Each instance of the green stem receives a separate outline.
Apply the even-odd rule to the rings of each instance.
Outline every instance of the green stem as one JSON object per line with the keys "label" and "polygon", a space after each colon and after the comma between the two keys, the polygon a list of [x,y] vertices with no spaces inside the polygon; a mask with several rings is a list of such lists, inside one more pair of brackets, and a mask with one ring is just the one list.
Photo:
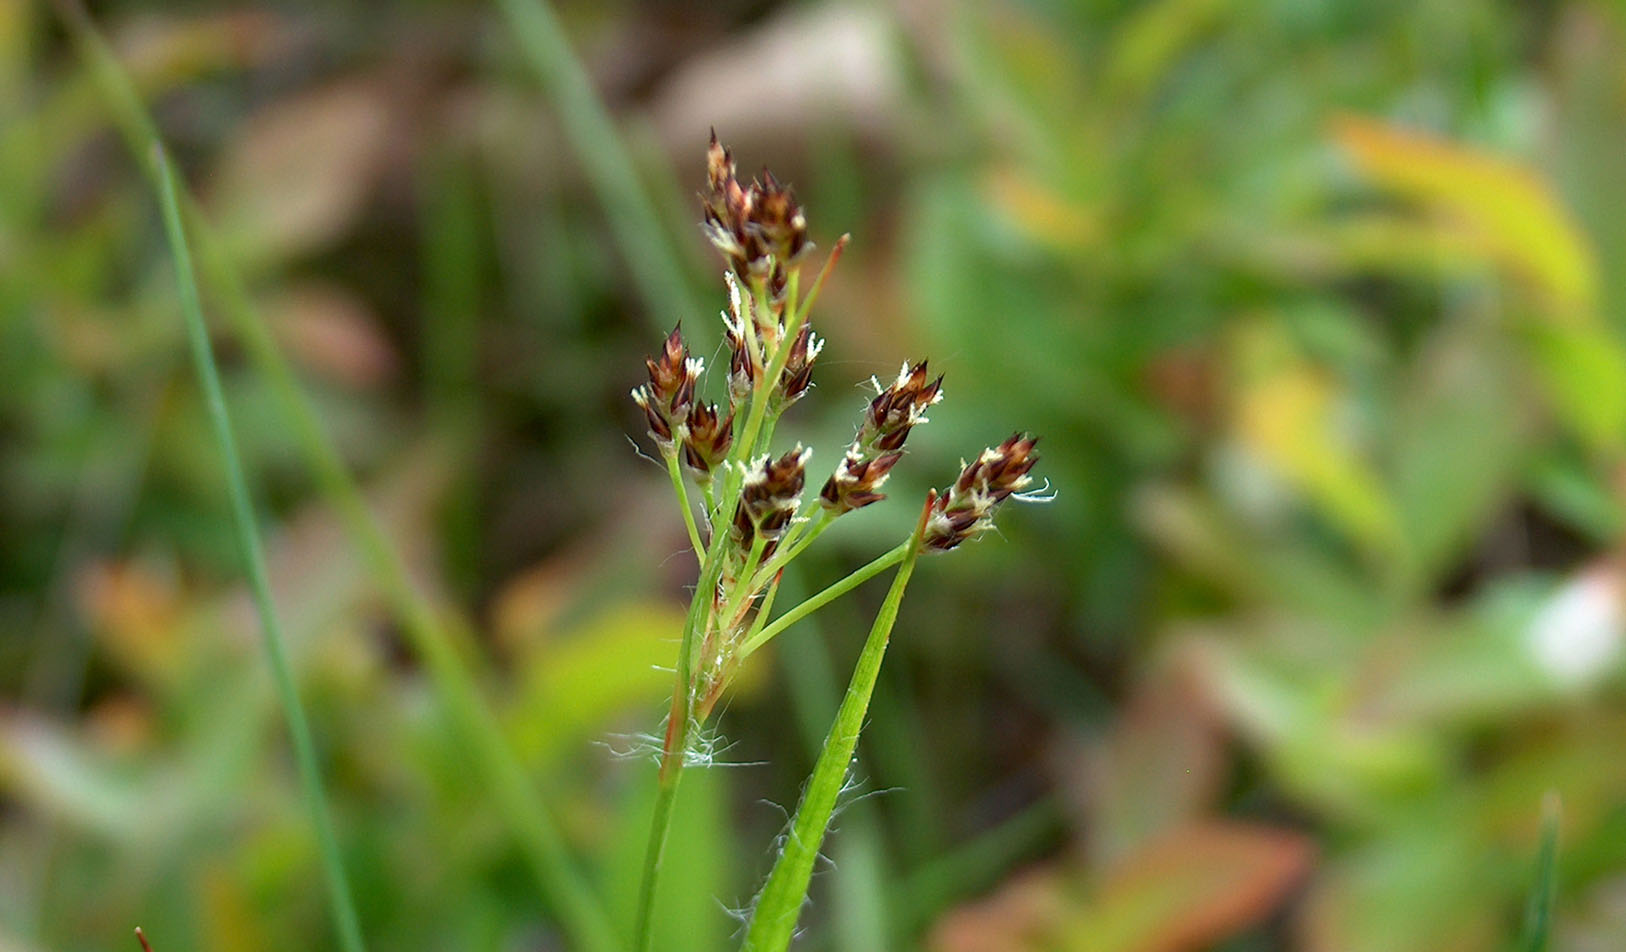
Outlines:
{"label": "green stem", "polygon": [[654,900],[669,832],[677,787],[685,764],[692,709],[691,696],[696,647],[721,570],[722,551],[729,532],[720,524],[713,530],[711,545],[706,551],[700,575],[686,617],[679,649],[675,682],[659,771],[657,799],[641,879],[635,925],[635,950],[647,952],[652,948]]}
{"label": "green stem", "polygon": [[749,459],[764,420],[771,393],[778,382],[790,353],[790,343],[799,332],[806,315],[804,309],[784,328],[767,368],[763,372],[752,398],[748,419],[735,450],[742,453],[742,459]]}
{"label": "green stem", "polygon": [[655,893],[667,838],[672,823],[672,812],[682,771],[681,766],[669,773],[663,770],[658,781],[657,797],[638,900],[636,952],[650,952],[653,948],[653,910]]}
{"label": "green stem", "polygon": [[748,952],[784,952],[793,937],[820,847],[845,781],[899,608],[919,552],[919,527],[905,545],[902,560],[856,665],[846,693],[805,788],[783,848],[757,901],[742,948]]}
{"label": "green stem", "polygon": [[837,598],[907,557],[916,541],[912,538],[890,550],[844,578],[804,601],[746,640],[739,652],[739,656],[743,659],[782,632]]}
{"label": "green stem", "polygon": [[[751,627],[742,643],[749,643],[764,627],[780,587],[781,575],[774,575],[768,586]],[[736,654],[736,663],[743,655]]]}
{"label": "green stem", "polygon": [[819,514],[813,518],[811,525],[804,535],[793,537],[788,544],[781,548],[763,569],[759,572],[758,587],[792,561],[821,535],[833,522],[828,510],[821,507]]}
{"label": "green stem", "polygon": [[1543,802],[1543,819],[1536,866],[1536,876],[1527,901],[1524,928],[1517,947],[1520,952],[1544,952],[1548,947],[1552,924],[1552,909],[1555,897],[1556,861],[1561,814],[1560,801],[1556,791],[1549,791]]}
{"label": "green stem", "polygon": [[588,74],[572,50],[552,9],[544,0],[496,0],[509,22],[515,39],[551,101],[558,120],[621,245],[630,276],[660,327],[669,327],[685,317],[702,312],[670,242],[662,233],[660,216],[634,166],[611,117],[593,88]]}
{"label": "green stem", "polygon": [[307,719],[299,697],[270,588],[267,569],[253,507],[205,323],[171,169],[161,150],[155,146],[151,158],[159,180],[164,224],[172,252],[193,363],[200,380],[224,468],[240,554],[251,587],[278,696],[285,715],[304,794],[317,838],[340,945],[348,952],[364,952],[365,948],[347,877],[334,833]]}
{"label": "green stem", "polygon": [[[267,378],[279,409],[322,492],[339,515],[350,538],[428,672],[451,723],[494,796],[497,809],[514,836],[543,895],[553,903],[561,925],[579,948],[596,952],[619,952],[622,946],[598,897],[586,888],[549,811],[507,742],[495,713],[481,695],[460,646],[469,642],[444,623],[411,581],[407,568],[367,503],[270,332],[257,313],[239,274],[195,203],[187,197],[186,210],[206,274],[221,296],[225,311],[257,371]],[[124,69],[82,8],[67,0],[60,0],[56,8],[96,79],[132,151],[160,188],[164,186],[151,152],[160,145],[156,131]]]}
{"label": "green stem", "polygon": [[733,621],[743,604],[756,590],[751,583],[766,547],[766,538],[758,532],[733,589],[725,602],[724,611],[719,620],[719,626],[727,626],[732,629]]}
{"label": "green stem", "polygon": [[675,451],[666,454],[667,467],[679,504],[692,547],[698,561],[703,559],[705,550],[693,513],[679,466],[678,456]]}

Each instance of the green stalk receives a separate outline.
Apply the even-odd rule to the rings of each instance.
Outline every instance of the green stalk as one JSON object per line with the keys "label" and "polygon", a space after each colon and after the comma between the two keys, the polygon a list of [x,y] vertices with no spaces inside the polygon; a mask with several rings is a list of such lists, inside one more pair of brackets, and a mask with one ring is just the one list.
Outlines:
{"label": "green stalk", "polygon": [[[780,587],[781,575],[775,575],[767,588],[752,625],[742,643],[748,642],[763,629]],[[743,655],[736,655],[736,665],[738,659],[743,658]]]}
{"label": "green stalk", "polygon": [[801,603],[761,630],[749,636],[739,650],[739,657],[743,659],[782,632],[857,586],[908,557],[915,544],[915,538],[911,539],[897,546]]}
{"label": "green stalk", "polygon": [[697,560],[703,560],[706,549],[702,542],[680,469],[676,451],[666,454],[667,469],[676,494],[691,544]]}
{"label": "green stalk", "polygon": [[[799,309],[783,330],[755,391],[752,400],[747,421],[736,448],[742,459],[749,459],[760,432],[772,393],[782,374],[790,353],[791,345],[806,319],[806,309]],[[787,309],[795,303],[787,302]]]}
{"label": "green stalk", "polygon": [[805,530],[805,535],[795,531],[785,542],[782,547],[759,573],[758,583],[764,583],[771,578],[797,557],[823,533],[835,520],[822,505],[819,512],[812,520],[811,527]]}
{"label": "green stalk", "polygon": [[335,838],[307,719],[297,690],[273,599],[253,506],[237,448],[202,310],[171,169],[162,151],[155,146],[151,160],[159,178],[161,204],[167,237],[171,248],[193,363],[200,381],[225,472],[240,556],[249,581],[276,689],[286,720],[305,797],[316,833],[338,938],[345,952],[366,952],[340,851]]}
{"label": "green stalk", "polygon": [[654,900],[671,824],[673,803],[685,764],[692,708],[690,695],[696,646],[706,615],[706,609],[720,576],[723,546],[728,535],[726,527],[714,527],[710,546],[705,552],[702,570],[686,616],[679,649],[675,682],[659,771],[657,797],[641,880],[635,924],[635,949],[641,952],[652,950]]}
{"label": "green stalk", "polygon": [[[508,743],[493,710],[479,692],[473,673],[462,652],[468,641],[446,626],[412,582],[405,565],[370,508],[264,322],[260,319],[233,263],[192,200],[186,208],[206,274],[221,294],[226,313],[256,369],[268,379],[273,396],[323,494],[338,513],[348,535],[426,669],[452,724],[495,798],[496,807],[515,838],[543,895],[553,902],[561,925],[579,948],[596,952],[619,952],[622,946],[598,897],[584,886],[585,878],[575,867],[552,817]],[[161,147],[157,133],[125,71],[81,7],[67,0],[58,0],[58,12],[95,77],[131,149],[159,187],[164,187],[152,151]]]}
{"label": "green stalk", "polygon": [[681,763],[670,773],[663,769],[659,776],[656,802],[639,894],[634,949],[638,952],[650,952],[653,948],[653,906],[667,839],[671,827],[673,807],[682,771]]}
{"label": "green stalk", "polygon": [[905,546],[901,564],[872,626],[842,702],[799,803],[788,837],[759,896],[742,947],[747,952],[784,952],[793,937],[822,842],[848,772],[899,607],[918,556],[920,532],[925,522],[924,516]]}
{"label": "green stalk", "polygon": [[592,87],[588,74],[571,49],[552,8],[543,0],[498,0],[497,4],[510,23],[514,37],[552,103],[563,130],[619,241],[630,274],[658,326],[669,327],[683,318],[704,311],[697,303],[680,262],[659,227],[662,219],[639,178],[614,123]]}
{"label": "green stalk", "polygon": [[724,610],[720,618],[720,625],[732,627],[733,623],[745,602],[755,591],[751,584],[766,547],[766,538],[758,532],[733,590],[724,601]]}

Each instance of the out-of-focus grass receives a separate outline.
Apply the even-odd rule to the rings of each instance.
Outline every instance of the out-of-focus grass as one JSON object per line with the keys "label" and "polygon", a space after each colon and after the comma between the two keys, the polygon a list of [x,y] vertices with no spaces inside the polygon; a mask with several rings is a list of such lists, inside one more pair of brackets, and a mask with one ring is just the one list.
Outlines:
{"label": "out-of-focus grass", "polygon": [[[235,437],[203,313],[173,172],[159,142],[152,141],[150,155],[170,250],[174,258],[179,296],[194,367],[200,381],[220,455],[241,558],[252,593],[279,703],[282,707],[301,780],[301,786],[321,854],[335,930],[345,952],[365,952],[349,881],[337,844],[308,720],[290,668],[279,615],[272,597],[254,503],[237,453]],[[147,942],[138,930],[137,935],[144,947]]]}
{"label": "out-of-focus grass", "polygon": [[[1549,949],[1618,947],[1626,933],[1612,898],[1626,869],[1619,560],[1621,447],[1626,434],[1626,190],[1615,161],[1626,138],[1626,22],[1602,4],[951,3],[922,8],[554,5],[628,151],[689,286],[710,286],[677,215],[699,182],[706,125],[799,186],[819,241],[851,229],[855,243],[821,305],[823,397],[787,420],[831,463],[862,401],[854,385],[905,353],[942,364],[953,409],[919,432],[891,487],[903,499],[954,473],[953,448],[986,442],[1014,419],[1041,433],[1055,504],[1011,513],[997,536],[917,576],[858,757],[863,791],[828,844],[835,865],[816,877],[804,948],[1038,949],[1088,936],[1092,949],[1507,949],[1519,935],[1547,789],[1566,803]],[[641,734],[658,725],[687,576],[661,473],[637,460],[622,435],[642,428],[626,399],[656,316],[628,258],[626,214],[613,224],[500,9],[419,7],[300,16],[123,6],[98,12],[221,241],[199,252],[207,302],[232,324],[217,343],[247,467],[266,492],[269,566],[369,943],[378,948],[568,947],[557,902],[540,902],[525,859],[390,590],[348,541],[369,509],[434,623],[454,632],[530,789],[546,789],[582,882],[628,922],[653,789]],[[314,851],[247,607],[200,393],[189,379],[159,219],[139,171],[119,148],[94,81],[38,4],[0,1],[0,626],[0,815],[0,947],[115,949],[140,922],[162,952],[319,947],[328,931]],[[767,854],[811,762],[799,723],[823,723],[881,592],[865,589],[761,660],[721,727],[719,768],[686,781],[660,904],[663,950],[724,948]],[[901,531],[882,513],[835,531],[799,581],[813,592]],[[287,393],[302,391],[336,451],[314,474]],[[241,323],[251,312],[289,359],[281,382]],[[685,310],[686,329],[705,335],[719,299]],[[355,480],[354,508],[334,492],[333,473]]]}

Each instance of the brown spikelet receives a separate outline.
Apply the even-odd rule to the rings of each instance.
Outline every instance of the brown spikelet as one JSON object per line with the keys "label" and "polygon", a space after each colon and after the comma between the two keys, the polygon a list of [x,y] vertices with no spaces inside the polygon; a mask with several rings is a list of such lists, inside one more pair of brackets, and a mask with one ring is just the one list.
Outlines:
{"label": "brown spikelet", "polygon": [[707,190],[702,194],[703,230],[737,275],[751,283],[766,285],[776,302],[782,299],[788,267],[796,266],[809,248],[806,217],[792,190],[764,169],[763,177],[743,187],[738,180],[732,154],[720,145],[713,130],[707,153]]}
{"label": "brown spikelet", "polygon": [[732,444],[733,413],[722,416],[716,405],[711,403],[700,403],[695,405],[689,416],[686,437],[683,442],[683,459],[685,464],[697,477],[708,478],[710,474],[727,456]]}
{"label": "brown spikelet", "polygon": [[947,551],[991,527],[993,513],[1002,502],[1031,483],[1030,472],[1039,459],[1034,450],[1037,438],[1015,433],[997,446],[987,449],[974,461],[964,466],[948,492],[934,501],[922,539],[922,549]]}
{"label": "brown spikelet", "polygon": [[859,436],[860,443],[882,452],[902,448],[911,428],[926,421],[925,410],[942,399],[942,375],[928,382],[928,365],[925,360],[911,366],[905,363],[896,382],[880,391],[866,409]]}
{"label": "brown spikelet", "polygon": [[677,325],[664,341],[661,353],[653,358],[646,359],[648,382],[632,390],[632,399],[645,412],[651,435],[663,452],[667,452],[684,439],[689,414],[694,402],[696,385],[704,364],[701,360],[689,356],[689,350],[681,335],[681,327]]}
{"label": "brown spikelet", "polygon": [[887,452],[875,457],[866,456],[859,444],[853,444],[834,473],[827,481],[820,493],[821,504],[835,516],[861,508],[884,499],[885,495],[878,491],[888,478],[891,470],[902,457],[902,451]]}
{"label": "brown spikelet", "polygon": [[787,406],[799,400],[806,392],[811,384],[813,364],[823,347],[823,341],[813,334],[810,323],[804,323],[797,335],[790,345],[790,349],[780,381],[780,398],[782,406]]}
{"label": "brown spikelet", "polygon": [[805,482],[805,465],[812,452],[799,445],[778,459],[762,458],[755,462],[745,476],[733,523],[735,538],[742,547],[749,547],[759,534],[773,544],[781,537],[795,514]]}

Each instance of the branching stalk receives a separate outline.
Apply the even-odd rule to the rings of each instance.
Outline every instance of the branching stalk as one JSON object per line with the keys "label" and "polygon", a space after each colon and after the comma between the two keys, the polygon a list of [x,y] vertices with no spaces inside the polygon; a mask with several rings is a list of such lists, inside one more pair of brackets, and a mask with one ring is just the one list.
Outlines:
{"label": "branching stalk", "polygon": [[666,453],[667,468],[673,486],[693,550],[697,560],[703,560],[706,549],[704,545],[695,519],[681,471],[677,453]]}
{"label": "branching stalk", "polygon": [[797,557],[821,535],[834,521],[827,510],[822,509],[812,520],[809,527],[802,533],[788,537],[781,548],[760,571],[755,584],[759,588]]}
{"label": "branching stalk", "polygon": [[912,539],[897,546],[801,603],[746,640],[739,650],[739,656],[743,659],[790,627],[869,579],[904,560],[912,544]]}

